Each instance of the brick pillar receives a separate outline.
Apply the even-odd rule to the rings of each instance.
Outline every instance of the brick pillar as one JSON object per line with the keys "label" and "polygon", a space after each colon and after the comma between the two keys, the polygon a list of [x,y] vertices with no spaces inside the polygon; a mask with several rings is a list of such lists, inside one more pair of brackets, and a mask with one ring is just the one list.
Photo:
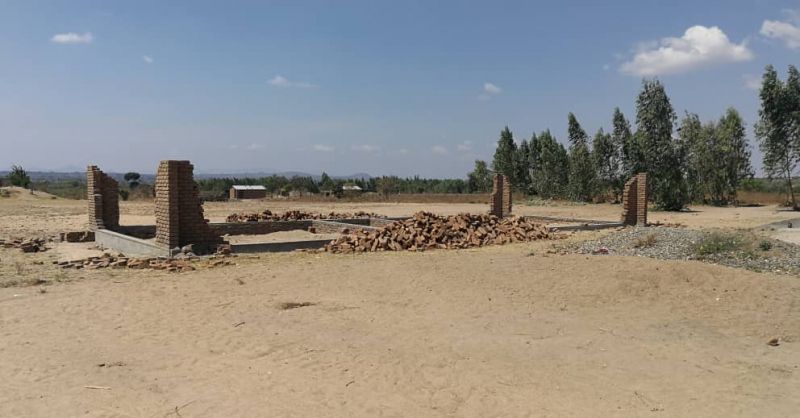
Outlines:
{"label": "brick pillar", "polygon": [[502,209],[503,207],[502,214],[503,217],[511,215],[512,209],[512,198],[511,185],[509,181],[507,176],[503,176],[503,189],[502,196],[503,202]]}
{"label": "brick pillar", "polygon": [[647,226],[648,199],[647,178],[647,173],[638,173],[636,177],[637,179],[637,191],[636,195],[637,205],[636,224],[640,226]]}
{"label": "brick pillar", "polygon": [[178,178],[177,165],[172,161],[161,161],[158,168],[155,183],[156,242],[164,246],[171,248],[179,246],[179,209],[178,186],[177,182]]}
{"label": "brick pillar", "polygon": [[214,250],[217,244],[222,243],[221,234],[210,227],[204,217],[197,186],[193,179],[193,166],[187,161],[166,160],[161,162],[157,171],[155,188],[156,194],[155,202],[156,206],[156,243],[171,248],[194,244],[196,252],[205,252]]}
{"label": "brick pillar", "polygon": [[623,191],[623,201],[622,222],[626,225],[630,225],[647,226],[647,208],[648,200],[647,177],[647,173],[639,173],[626,182]]}
{"label": "brick pillar", "polygon": [[117,181],[113,179],[104,173],[96,166],[92,165],[87,167],[87,192],[89,223],[89,230],[104,229],[116,229],[119,225],[119,187]]}
{"label": "brick pillar", "polygon": [[500,217],[510,216],[512,207],[512,199],[511,186],[507,176],[500,174],[495,174],[493,180],[493,190],[490,197],[490,214]]}

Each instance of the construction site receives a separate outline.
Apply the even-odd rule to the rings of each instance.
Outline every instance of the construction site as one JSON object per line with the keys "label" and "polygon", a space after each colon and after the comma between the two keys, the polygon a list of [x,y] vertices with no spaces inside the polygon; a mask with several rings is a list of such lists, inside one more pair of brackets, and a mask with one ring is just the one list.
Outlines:
{"label": "construction site", "polygon": [[[254,416],[384,415],[415,416],[635,415],[694,416],[749,415],[792,416],[797,409],[800,324],[797,245],[793,244],[792,213],[769,207],[715,208],[702,206],[686,212],[648,211],[647,173],[638,174],[625,183],[622,204],[536,206],[514,200],[508,178],[496,174],[488,200],[484,204],[302,202],[249,199],[201,203],[190,161],[164,160],[157,167],[153,201],[119,202],[116,182],[95,165],[87,167],[87,200],[73,201],[11,190],[11,197],[0,201],[0,250],[0,315],[4,337],[0,343],[4,416],[88,415],[93,416]],[[700,256],[696,245],[721,232],[753,235],[755,250]]]}

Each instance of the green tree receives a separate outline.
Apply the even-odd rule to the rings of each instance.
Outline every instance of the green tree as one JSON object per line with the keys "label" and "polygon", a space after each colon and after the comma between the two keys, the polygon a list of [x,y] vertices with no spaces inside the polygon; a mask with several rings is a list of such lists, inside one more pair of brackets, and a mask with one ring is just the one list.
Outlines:
{"label": "green tree", "polygon": [[135,172],[129,172],[124,174],[123,178],[127,182],[130,189],[132,190],[137,188],[140,184],[140,180],[141,176],[139,173]]}
{"label": "green tree", "polygon": [[614,140],[612,135],[605,133],[601,127],[594,137],[592,151],[595,166],[597,170],[597,174],[598,188],[600,192],[605,193],[611,192],[617,201],[621,195],[624,183],[622,167],[622,150]]}
{"label": "green tree", "polygon": [[744,122],[735,109],[729,108],[718,122],[702,123],[697,115],[687,113],[681,122],[679,129],[679,141],[689,197],[694,201],[708,201],[715,205],[724,205],[736,201],[736,194],[742,180],[753,175],[750,163],[750,153],[745,134]]}
{"label": "green tree", "polygon": [[563,145],[558,142],[555,137],[551,135],[550,131],[546,130],[539,135],[536,139],[538,160],[534,165],[532,178],[533,188],[541,198],[553,198],[563,196],[568,182],[569,165],[569,161],[567,152]]}
{"label": "green tree", "polygon": [[636,137],[632,134],[631,127],[629,122],[619,108],[615,108],[612,121],[613,126],[612,135],[612,140],[617,149],[621,150],[622,168],[622,173],[623,181],[642,171],[644,167],[643,157]]}
{"label": "green tree", "polygon": [[786,85],[780,80],[774,67],[770,65],[765,68],[760,93],[761,105],[759,111],[759,119],[755,127],[755,134],[759,141],[759,146],[763,155],[763,168],[769,177],[776,177],[785,179],[792,207],[796,210],[800,210],[795,197],[792,184],[792,177],[800,156],[800,138],[798,138],[798,117],[800,94],[800,78],[797,70],[794,66],[790,66]]}
{"label": "green tree", "polygon": [[588,136],[582,128],[573,113],[568,113],[568,132],[570,144],[569,155],[569,165],[568,188],[570,197],[576,200],[583,201],[589,201],[594,197],[596,184],[596,173],[588,143]]}
{"label": "green tree", "polygon": [[688,196],[681,166],[681,156],[672,135],[676,116],[672,106],[663,86],[659,80],[643,80],[643,86],[636,103],[637,112],[636,116],[638,140],[645,169],[649,172],[649,185],[656,205],[666,210],[681,210],[687,202]]}
{"label": "green tree", "polygon": [[749,145],[746,136],[746,129],[745,124],[739,113],[733,108],[728,108],[726,113],[720,120],[718,124],[718,131],[721,141],[724,145],[723,154],[721,161],[724,165],[724,169],[726,181],[726,192],[728,201],[737,201],[737,193],[743,180],[753,177],[754,173],[751,163],[751,154]]}
{"label": "green tree", "polygon": [[530,180],[529,170],[530,148],[528,141],[523,139],[520,144],[515,155],[515,175],[516,183],[515,185],[518,190],[525,191],[529,191],[531,181]]}
{"label": "green tree", "polygon": [[385,196],[392,194],[398,194],[400,187],[400,179],[395,176],[383,176],[377,180],[376,188],[379,193]]}
{"label": "green tree", "polygon": [[709,148],[708,150],[709,137],[713,135],[714,126],[708,126],[704,127],[698,115],[687,112],[681,121],[678,129],[680,149],[684,159],[684,176],[687,186],[687,198],[691,201],[701,201],[705,199],[706,187],[706,181],[708,169]]}
{"label": "green tree", "polygon": [[320,179],[319,188],[321,190],[325,190],[332,191],[336,189],[336,187],[335,183],[331,177],[325,172],[323,172]]}
{"label": "green tree", "polygon": [[13,165],[10,172],[7,177],[11,185],[24,188],[28,188],[30,186],[31,182],[30,176],[28,174],[23,168],[22,166],[17,165]]}
{"label": "green tree", "polygon": [[492,178],[486,162],[482,160],[476,160],[474,170],[468,174],[468,190],[471,192],[485,193],[490,191],[492,187]]}
{"label": "green tree", "polygon": [[501,131],[500,137],[498,140],[492,164],[492,168],[494,172],[508,176],[509,180],[511,181],[512,185],[516,184],[515,172],[516,152],[517,148],[513,138],[513,135],[507,126]]}

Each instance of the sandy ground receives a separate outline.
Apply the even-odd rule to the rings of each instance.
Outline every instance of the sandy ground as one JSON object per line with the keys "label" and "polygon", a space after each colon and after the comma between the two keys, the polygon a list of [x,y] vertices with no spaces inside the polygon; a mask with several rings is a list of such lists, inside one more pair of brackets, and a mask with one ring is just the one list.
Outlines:
{"label": "sandy ground", "polygon": [[226,236],[225,240],[233,244],[258,243],[289,242],[311,240],[322,240],[324,239],[333,240],[341,236],[340,234],[331,234],[311,233],[307,231],[298,230],[292,231],[283,231],[267,234]]}
{"label": "sandy ground", "polygon": [[[0,237],[50,235],[66,230],[84,230],[87,221],[86,201],[51,199],[49,195],[22,199],[0,198]],[[323,202],[298,202],[282,200],[264,201],[210,202],[204,205],[206,218],[214,222],[223,222],[228,215],[235,212],[258,212],[268,209],[278,212],[297,209],[319,212],[353,212],[361,210],[391,216],[408,216],[419,211],[428,211],[440,214],[475,213],[486,213],[488,206],[483,204],[411,203],[355,203]],[[798,213],[774,206],[729,208],[698,206],[687,212],[671,212],[649,211],[649,222],[678,223],[690,228],[750,228],[798,217]],[[523,204],[515,204],[514,214],[552,216],[619,221],[622,206],[613,204],[557,204],[532,206]],[[121,202],[121,223],[125,225],[155,224],[153,202],[131,202]]]}
{"label": "sandy ground", "polygon": [[[468,250],[354,255],[291,253],[235,258],[235,266],[177,274],[145,270],[62,271],[50,264],[58,251],[29,255],[0,248],[0,280],[41,277],[51,285],[0,287],[0,416],[206,417],[233,416],[469,416],[699,416],[794,416],[800,408],[800,282],[797,277],[756,273],[706,264],[637,258],[547,254],[551,241]],[[79,204],[58,201],[0,202],[0,234],[67,229],[85,216]],[[774,208],[698,209],[698,213],[653,215],[656,220],[685,223],[691,227],[754,226],[793,217]],[[515,208],[518,212],[615,219],[616,205]],[[385,205],[323,207],[327,210],[360,209],[393,215],[411,213],[418,207]],[[425,205],[418,208],[445,213],[485,209],[479,205]],[[123,204],[124,218],[145,217],[146,204]],[[212,218],[239,210],[219,204],[207,206]],[[572,240],[586,239],[606,232],[573,234]],[[309,303],[294,309],[284,309],[287,303]],[[776,348],[765,343],[774,337],[781,340]]]}

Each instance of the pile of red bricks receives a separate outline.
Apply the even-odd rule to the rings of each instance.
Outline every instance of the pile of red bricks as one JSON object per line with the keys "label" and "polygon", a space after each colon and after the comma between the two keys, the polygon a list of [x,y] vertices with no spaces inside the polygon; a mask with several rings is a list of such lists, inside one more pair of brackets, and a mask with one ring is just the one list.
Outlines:
{"label": "pile of red bricks", "polygon": [[204,263],[200,264],[196,258],[186,259],[142,258],[130,258],[123,256],[116,256],[109,254],[104,254],[101,256],[91,257],[77,260],[67,261],[54,261],[55,264],[64,269],[90,269],[117,268],[162,270],[170,272],[182,272],[193,271],[200,267],[212,268],[235,264],[231,261],[222,256],[212,256]]}
{"label": "pile of red bricks", "polygon": [[89,228],[90,230],[103,229],[116,229],[119,225],[119,187],[117,181],[104,173],[97,166],[91,165],[87,167],[87,177]]}
{"label": "pile of red bricks", "polygon": [[15,248],[20,250],[25,253],[42,252],[47,250],[46,243],[46,239],[36,238],[31,238],[27,239],[12,239],[8,240],[0,239],[0,247],[5,248]]}
{"label": "pile of red bricks", "polygon": [[329,212],[331,213],[317,213],[298,210],[293,210],[280,213],[274,213],[269,210],[265,210],[260,213],[236,213],[229,215],[226,219],[227,222],[246,222],[269,221],[285,221],[308,220],[316,220],[333,219],[335,220],[348,219],[386,218],[386,216],[362,211],[351,213]]}
{"label": "pile of red bricks", "polygon": [[219,232],[210,227],[203,214],[203,210],[197,186],[193,179],[193,166],[189,161],[165,160],[160,163],[156,176],[155,187],[156,243],[171,248],[193,244],[195,249],[200,253],[213,252],[218,244],[223,242]]}
{"label": "pile of red bricks", "polygon": [[623,190],[623,206],[622,221],[625,225],[636,226],[647,226],[647,208],[648,200],[647,177],[647,173],[639,173],[627,181]]}
{"label": "pile of red bricks", "polygon": [[495,174],[493,180],[493,190],[491,194],[490,209],[490,214],[499,217],[511,216],[512,202],[511,184],[507,176],[500,174]]}
{"label": "pile of red bricks", "polygon": [[553,238],[545,225],[516,217],[499,218],[492,215],[482,215],[462,214],[444,217],[421,211],[409,219],[395,222],[380,229],[368,231],[361,230],[335,240],[326,246],[323,250],[336,253],[346,253],[376,251],[422,251],[430,249],[458,249]]}

